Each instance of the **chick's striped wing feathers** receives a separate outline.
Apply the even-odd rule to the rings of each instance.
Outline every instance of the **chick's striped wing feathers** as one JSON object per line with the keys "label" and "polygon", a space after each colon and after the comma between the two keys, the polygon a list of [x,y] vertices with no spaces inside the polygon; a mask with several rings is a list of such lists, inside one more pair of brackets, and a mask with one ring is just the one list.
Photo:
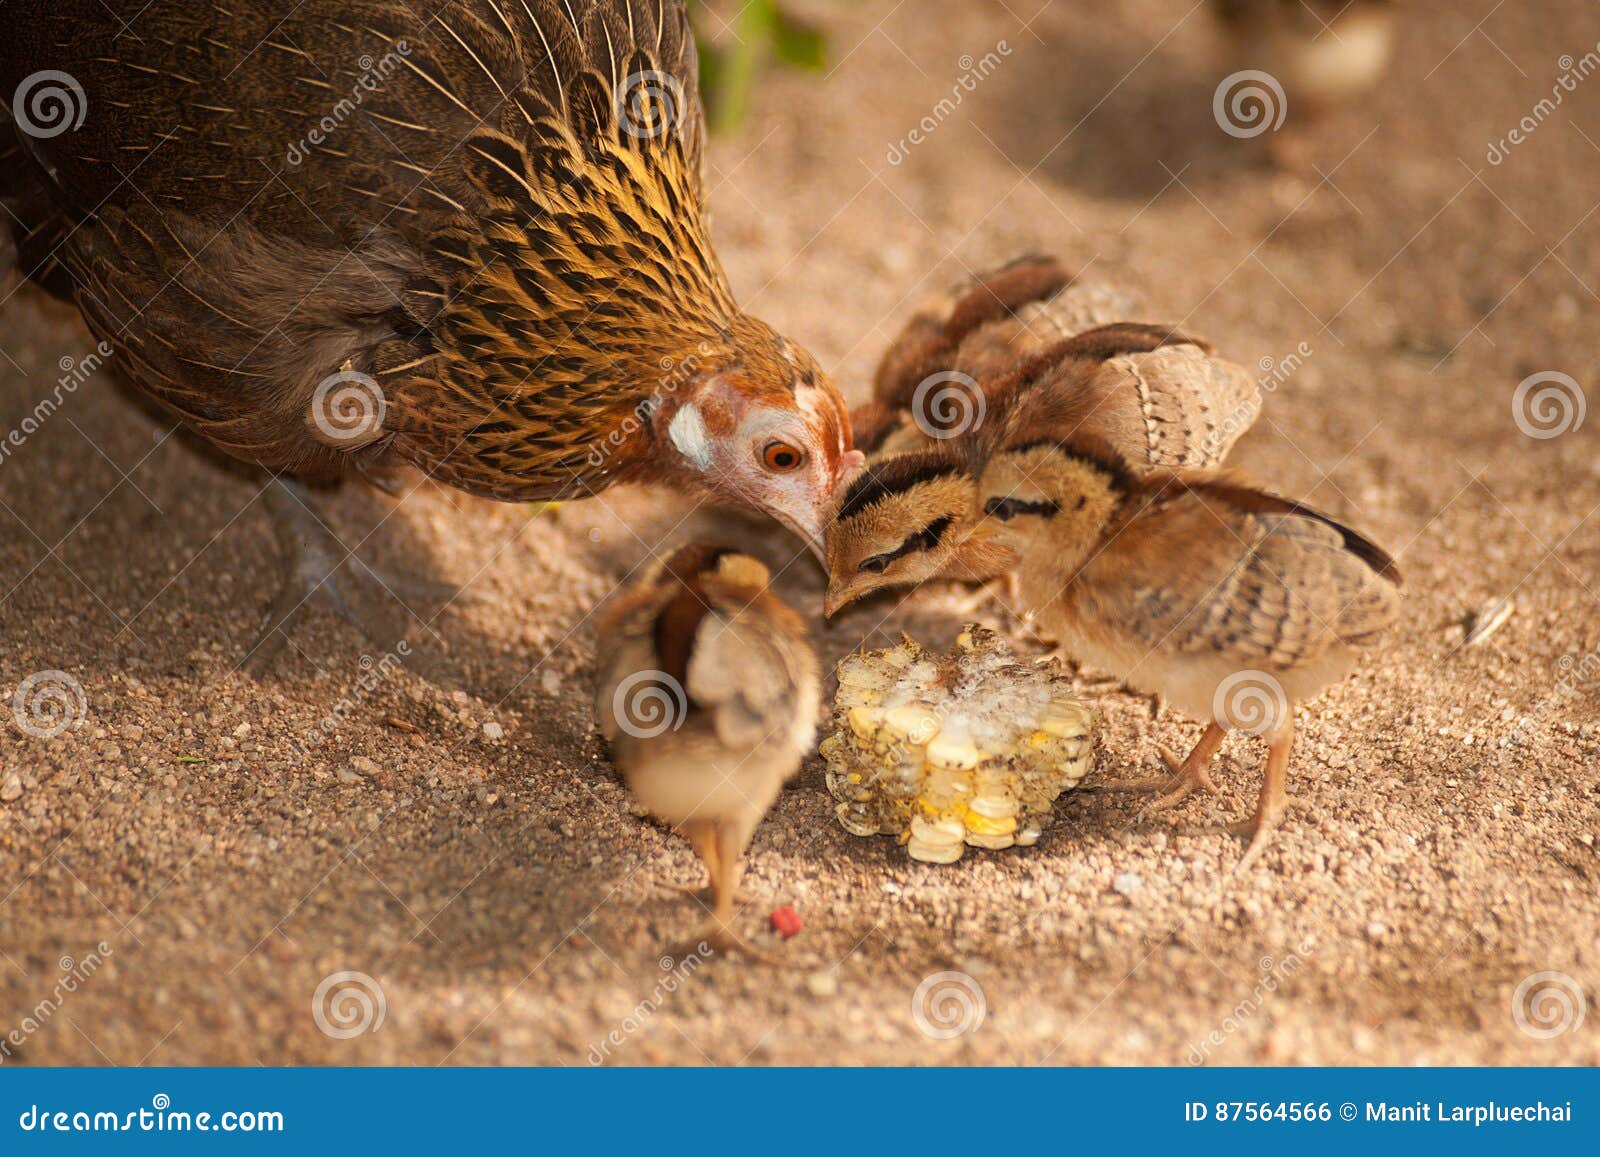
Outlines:
{"label": "chick's striped wing feathers", "polygon": [[1165,488],[1153,488],[1140,499],[1152,503],[1116,529],[1108,548],[1081,573],[1082,595],[1095,601],[1097,615],[1110,615],[1148,645],[1183,652],[1221,653],[1241,665],[1283,670],[1312,660],[1334,645],[1367,646],[1397,618],[1400,576],[1392,559],[1364,537],[1308,507],[1234,484],[1168,480]]}
{"label": "chick's striped wing feathers", "polygon": [[1241,366],[1213,356],[1209,342],[1165,326],[1118,322],[1091,329],[1044,348],[1019,362],[987,390],[992,418],[974,431],[974,443],[985,452],[1046,441],[1070,447],[1079,445],[1121,458],[1137,471],[1216,469],[1257,415],[1256,386]]}
{"label": "chick's striped wing feathers", "polygon": [[1242,367],[1214,356],[1211,343],[1170,327],[1112,320],[1127,315],[1132,300],[1108,286],[1074,281],[1061,264],[1048,257],[1025,257],[971,281],[920,309],[880,361],[872,400],[852,415],[860,445],[889,454],[916,450],[933,442],[910,419],[919,385],[941,370],[971,378],[983,395],[989,430],[980,440],[991,449],[1016,439],[1067,438],[1079,431],[1111,446],[1136,469],[1207,468],[1219,465],[1256,416],[1255,384]]}

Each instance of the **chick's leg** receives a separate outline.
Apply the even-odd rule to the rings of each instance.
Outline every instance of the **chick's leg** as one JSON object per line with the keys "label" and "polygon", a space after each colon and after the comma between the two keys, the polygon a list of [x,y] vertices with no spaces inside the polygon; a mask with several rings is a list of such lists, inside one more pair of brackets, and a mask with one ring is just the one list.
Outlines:
{"label": "chick's leg", "polygon": [[710,821],[692,820],[681,824],[677,830],[688,840],[701,863],[705,866],[710,884],[680,883],[657,879],[653,881],[659,887],[703,900],[710,900],[714,895],[714,882],[718,875],[720,857],[715,824]]}
{"label": "chick's leg", "polygon": [[[661,888],[694,897],[703,902],[715,898],[715,882],[718,878],[721,855],[718,842],[716,825],[709,821],[687,821],[678,828],[690,843],[700,860],[706,866],[710,885],[686,884],[656,879],[654,883]],[[740,890],[735,897],[735,903],[748,903],[751,898]]]}
{"label": "chick's leg", "polygon": [[743,854],[754,828],[735,821],[716,823],[716,865],[712,875],[713,913],[696,938],[715,951],[742,954],[766,963],[781,964],[781,960],[749,944],[733,930],[732,925],[743,869]]}
{"label": "chick's leg", "polygon": [[[1173,807],[1198,790],[1214,793],[1218,790],[1209,773],[1209,764],[1227,734],[1219,723],[1212,721],[1182,764],[1174,769],[1181,782],[1175,789],[1152,804],[1150,809],[1157,812]],[[1170,769],[1173,765],[1171,753],[1162,753]]]}
{"label": "chick's leg", "polygon": [[1206,729],[1186,759],[1180,761],[1166,748],[1157,748],[1171,778],[1112,783],[1103,786],[1108,790],[1149,792],[1171,787],[1173,777],[1179,781],[1177,786],[1144,808],[1147,814],[1158,814],[1175,806],[1198,790],[1214,793],[1218,790],[1209,773],[1208,766],[1227,733],[1219,724],[1212,722]]}
{"label": "chick's leg", "polygon": [[1267,843],[1277,826],[1286,805],[1286,775],[1293,744],[1293,717],[1271,741],[1258,806],[1251,819],[1230,825],[1230,831],[1237,836],[1249,838],[1249,842],[1235,872],[1241,871],[1255,860]]}
{"label": "chick's leg", "polygon": [[745,843],[742,833],[734,824],[723,823],[716,826],[717,864],[712,877],[713,901],[713,918],[725,931],[730,928],[743,868],[742,860]]}
{"label": "chick's leg", "polygon": [[283,582],[262,627],[240,666],[259,674],[283,648],[292,629],[309,607],[324,604],[360,630],[369,644],[392,652],[418,619],[408,601],[455,597],[455,588],[381,576],[353,553],[323,521],[311,492],[303,484],[284,478],[273,478],[262,494],[286,561]]}

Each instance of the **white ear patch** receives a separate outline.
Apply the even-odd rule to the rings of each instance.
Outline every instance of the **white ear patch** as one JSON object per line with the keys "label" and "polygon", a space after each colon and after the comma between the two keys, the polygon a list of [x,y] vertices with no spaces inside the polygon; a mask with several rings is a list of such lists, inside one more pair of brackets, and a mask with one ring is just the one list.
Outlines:
{"label": "white ear patch", "polygon": [[711,439],[703,418],[697,406],[688,402],[680,407],[669,424],[668,433],[673,444],[684,457],[700,470],[709,470],[713,461]]}

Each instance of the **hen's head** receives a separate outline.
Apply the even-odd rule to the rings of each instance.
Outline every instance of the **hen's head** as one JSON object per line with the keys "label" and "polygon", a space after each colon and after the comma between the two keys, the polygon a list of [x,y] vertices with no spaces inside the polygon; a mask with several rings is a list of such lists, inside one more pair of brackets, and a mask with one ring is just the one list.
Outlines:
{"label": "hen's head", "polygon": [[823,559],[823,533],[838,490],[864,466],[864,455],[852,448],[849,413],[837,388],[808,353],[754,318],[740,316],[724,342],[707,347],[686,387],[663,405],[655,419],[667,461],[660,464],[661,480],[682,488],[702,490],[715,499],[769,515],[801,537],[819,559]]}

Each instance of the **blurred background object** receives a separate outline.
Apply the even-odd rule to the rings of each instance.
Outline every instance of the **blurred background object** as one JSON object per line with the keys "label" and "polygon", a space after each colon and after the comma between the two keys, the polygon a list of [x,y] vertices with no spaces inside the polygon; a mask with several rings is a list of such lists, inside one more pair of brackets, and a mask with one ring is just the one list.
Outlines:
{"label": "blurred background object", "polygon": [[[1398,5],[1392,0],[1212,0],[1212,8],[1227,41],[1226,67],[1234,70],[1218,87],[1216,98],[1219,120],[1233,123],[1239,135],[1252,137],[1264,118],[1287,122],[1292,130],[1368,94],[1382,81],[1394,53]],[[1275,161],[1293,168],[1297,132],[1268,136],[1267,143]]]}
{"label": "blurred background object", "polygon": [[700,51],[700,81],[709,119],[713,132],[731,131],[744,124],[751,91],[759,72],[770,65],[789,66],[817,72],[826,66],[826,41],[821,31],[793,14],[783,0],[690,0],[690,13]]}

